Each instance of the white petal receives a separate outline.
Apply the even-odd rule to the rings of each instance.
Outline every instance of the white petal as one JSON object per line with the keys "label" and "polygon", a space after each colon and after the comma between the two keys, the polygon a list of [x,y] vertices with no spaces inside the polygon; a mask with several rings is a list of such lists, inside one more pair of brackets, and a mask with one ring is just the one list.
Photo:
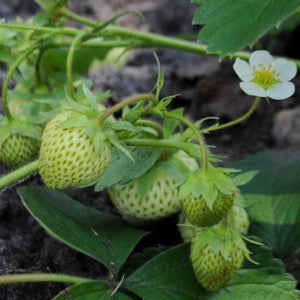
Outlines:
{"label": "white petal", "polygon": [[263,50],[259,50],[254,52],[250,55],[249,61],[251,69],[252,68],[261,64],[266,68],[268,68],[269,65],[272,64],[273,60],[272,56],[270,55],[268,51]]}
{"label": "white petal", "polygon": [[252,73],[253,73],[248,63],[245,61],[238,58],[237,58],[234,63],[233,68],[236,73],[241,80],[245,82],[249,82],[251,81],[253,77]]}
{"label": "white petal", "polygon": [[267,91],[260,86],[255,83],[251,82],[244,83],[246,82],[241,82],[240,85],[241,89],[247,94],[252,96],[265,97],[267,96]]}
{"label": "white petal", "polygon": [[288,61],[284,59],[279,58],[274,61],[272,65],[273,65],[273,68],[272,69],[279,73],[279,75],[275,77],[277,78],[281,81],[288,81],[295,77],[297,72],[297,69],[296,64],[290,61]]}
{"label": "white petal", "polygon": [[272,86],[272,87],[267,90],[267,96],[275,100],[282,100],[287,98],[293,95],[295,91],[295,87],[293,83],[289,82],[282,82]]}

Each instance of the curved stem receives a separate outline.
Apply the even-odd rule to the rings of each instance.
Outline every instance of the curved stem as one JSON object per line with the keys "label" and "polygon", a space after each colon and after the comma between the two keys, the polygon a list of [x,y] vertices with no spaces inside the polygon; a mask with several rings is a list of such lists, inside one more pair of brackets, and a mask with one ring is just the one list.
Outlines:
{"label": "curved stem", "polygon": [[170,118],[176,120],[177,120],[189,127],[192,131],[197,139],[199,143],[200,148],[202,155],[202,169],[203,171],[207,171],[208,167],[208,155],[206,145],[203,137],[199,130],[195,127],[193,123],[181,116],[175,115],[171,113],[167,112],[163,112],[163,114],[166,118]]}
{"label": "curved stem", "polygon": [[23,283],[28,282],[52,282],[71,283],[73,284],[85,282],[93,280],[93,279],[63,274],[43,273],[34,273],[30,274],[19,274],[1,275],[0,278],[0,285],[3,284]]}
{"label": "curved stem", "polygon": [[135,122],[135,125],[145,126],[150,127],[156,130],[158,134],[159,138],[163,139],[164,135],[163,129],[161,125],[153,121],[149,120],[139,120]]}
{"label": "curved stem", "polygon": [[14,182],[24,178],[28,176],[37,171],[38,171],[39,167],[39,162],[40,161],[36,160],[4,176],[0,178],[0,189],[1,189],[9,185]]}
{"label": "curved stem", "polygon": [[[218,56],[218,53],[207,53],[207,46],[202,44],[183,40],[176,38],[167,37],[157,34],[124,28],[123,27],[111,25],[104,30],[107,35],[134,38],[141,40],[147,43],[144,47],[156,47],[171,48],[185,51],[214,56]],[[99,24],[97,21],[94,21],[71,12],[68,9],[64,8],[60,11],[61,15],[62,15],[75,21],[88,26],[95,26]],[[240,58],[248,60],[250,56],[251,52],[240,51],[226,57],[235,58]],[[292,59],[288,59],[295,63],[299,69],[300,67],[300,60]]]}
{"label": "curved stem", "polygon": [[74,99],[76,98],[75,87],[74,89],[73,80],[72,72],[73,72],[72,68],[74,56],[75,51],[77,46],[80,42],[85,36],[89,35],[89,33],[87,33],[83,32],[77,36],[76,37],[73,41],[71,45],[68,53],[66,66],[67,78],[68,85],[71,97]]}
{"label": "curved stem", "polygon": [[128,145],[133,146],[143,146],[154,147],[169,148],[173,148],[181,150],[184,150],[185,152],[189,152],[189,143],[180,143],[177,141],[165,139],[122,139],[122,143],[123,142]]}
{"label": "curved stem", "polygon": [[157,102],[157,100],[155,96],[151,94],[141,94],[134,96],[126,99],[112,107],[106,111],[97,119],[97,123],[100,124],[104,122],[109,116],[126,106],[139,101],[143,100],[147,100],[153,102],[155,105]]}
{"label": "curved stem", "polygon": [[34,49],[30,49],[19,56],[14,63],[13,63],[8,72],[2,87],[2,99],[5,113],[8,119],[10,120],[13,118],[9,110],[8,105],[7,92],[9,85],[9,83],[14,73],[23,60],[25,60],[28,55],[34,51]]}
{"label": "curved stem", "polygon": [[210,131],[214,131],[222,129],[233,126],[242,122],[251,116],[260,102],[260,97],[256,97],[256,98],[253,104],[250,108],[246,114],[239,118],[233,121],[223,124],[211,129]]}

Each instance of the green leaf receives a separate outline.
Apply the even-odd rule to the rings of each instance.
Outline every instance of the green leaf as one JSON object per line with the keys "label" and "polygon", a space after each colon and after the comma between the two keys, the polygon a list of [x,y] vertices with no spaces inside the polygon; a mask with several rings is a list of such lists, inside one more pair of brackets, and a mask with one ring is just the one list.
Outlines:
{"label": "green leaf", "polygon": [[232,179],[235,185],[238,186],[244,185],[248,183],[257,175],[258,171],[248,171],[250,172],[245,172],[234,177]]}
{"label": "green leaf", "polygon": [[247,300],[294,300],[299,299],[300,293],[295,289],[296,283],[289,274],[285,273],[283,263],[278,260],[273,258],[270,249],[264,246],[257,246],[249,245],[250,250],[254,253],[251,255],[252,259],[258,262],[258,266],[245,260],[243,267],[234,276],[230,281],[226,283],[224,287],[216,293],[214,293],[207,299],[220,300],[244,299]]}
{"label": "green leaf", "polygon": [[233,165],[243,170],[255,169],[260,171],[256,177],[248,184],[241,188],[245,198],[250,203],[255,203],[248,210],[249,215],[252,222],[250,229],[251,234],[259,236],[265,244],[269,246],[276,252],[279,257],[285,258],[290,256],[299,251],[300,247],[300,186],[299,182],[300,174],[300,153],[286,150],[280,151],[266,151],[250,156],[244,160]]}
{"label": "green leaf", "polygon": [[137,179],[138,181],[138,187],[140,198],[143,198],[147,193],[150,189],[152,185],[154,179],[158,171],[157,168],[154,167],[149,170],[144,174]]}
{"label": "green leaf", "polygon": [[252,46],[257,40],[274,26],[278,27],[280,23],[293,14],[299,6],[299,0],[291,0],[287,1],[277,0],[241,0],[237,1],[229,0],[193,0],[193,2],[200,5],[194,14],[193,24],[197,24],[204,25],[199,34],[198,40],[203,41],[208,43],[208,53],[219,53],[221,57],[231,54],[248,46]]}
{"label": "green leaf", "polygon": [[130,300],[131,298],[118,290],[112,297],[110,296],[112,292],[109,286],[105,283],[98,281],[91,281],[87,282],[76,284],[71,287],[69,287],[60,293],[55,297],[52,300],[95,300]]}
{"label": "green leaf", "polygon": [[135,160],[133,161],[126,155],[124,153],[120,153],[113,149],[112,159],[108,169],[106,171],[100,178],[95,186],[95,190],[99,191],[105,188],[114,184],[119,183],[123,184],[131,180],[140,176],[146,172],[152,167],[159,157],[161,153],[161,149],[157,148],[147,147],[128,147],[134,156]]}
{"label": "green leaf", "polygon": [[129,290],[135,293],[141,297],[148,300],[166,299],[179,300],[205,299],[200,296],[206,294],[206,293],[195,279],[189,258],[189,244],[181,244],[181,245],[173,247],[150,260],[130,275],[125,281],[125,287]]}
{"label": "green leaf", "polygon": [[76,127],[85,127],[89,125],[89,121],[86,115],[81,114],[77,114],[73,116],[71,116],[66,120],[64,122],[60,123],[59,127],[64,129]]}
{"label": "green leaf", "polygon": [[[171,137],[172,134],[176,128],[179,124],[180,122],[176,120],[172,119],[165,119],[163,126],[164,133],[164,137],[167,138]],[[175,115],[182,116],[184,112],[184,110],[183,108],[179,108],[174,110],[173,110],[169,113],[171,113]]]}
{"label": "green leaf", "polygon": [[57,239],[74,249],[83,253],[101,262],[115,274],[124,263],[131,252],[140,239],[148,233],[128,225],[119,218],[84,205],[70,198],[64,194],[44,187],[21,187],[19,193],[25,206],[30,212],[45,229],[49,233]]}

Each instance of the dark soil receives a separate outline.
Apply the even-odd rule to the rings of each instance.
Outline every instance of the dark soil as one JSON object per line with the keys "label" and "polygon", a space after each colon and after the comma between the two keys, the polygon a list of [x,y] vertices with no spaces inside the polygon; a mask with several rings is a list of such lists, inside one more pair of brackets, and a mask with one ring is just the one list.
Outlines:
{"label": "dark soil", "polygon": [[[42,184],[39,177],[35,175],[18,184],[0,192],[0,274],[38,272],[48,272],[65,273],[96,278],[105,276],[105,269],[97,262],[65,246],[48,235],[31,216],[22,204],[16,189],[23,184]],[[173,107],[186,107],[186,115],[194,121],[206,116],[218,116],[221,123],[230,121],[244,114],[252,104],[254,98],[244,95],[238,86],[239,81],[232,68],[232,61],[219,62],[216,58],[170,50],[157,50],[156,52],[166,73],[165,85],[161,96],[180,94],[174,102]],[[251,119],[241,125],[207,136],[208,144],[217,146],[214,152],[225,156],[224,160],[226,164],[262,150],[283,147],[291,147],[299,145],[283,136],[280,140],[272,131],[276,114],[285,109],[293,110],[300,106],[296,101],[299,97],[300,79],[299,74],[294,81],[296,85],[296,94],[287,101],[274,101],[270,104],[263,101]],[[129,1],[87,0],[88,1],[73,0],[71,6],[73,10],[95,18],[103,17],[104,20],[125,9],[138,9],[144,11],[145,21],[135,17],[126,17],[123,22],[127,26],[136,27],[171,36],[196,32],[197,28],[190,26],[195,6],[184,0],[146,1],[133,0]],[[109,104],[116,103],[126,96],[151,90],[156,81],[157,69],[152,50],[135,50],[130,53],[128,64],[121,70],[111,66],[96,69],[90,75],[94,82],[94,90],[109,89],[113,92]],[[67,286],[62,284],[46,283],[8,285],[0,287],[0,300],[45,300],[50,299]],[[27,18],[36,12],[38,6],[32,1],[9,0],[0,4],[0,18],[13,19],[18,15]],[[105,211],[116,213],[106,193],[96,193],[89,189],[66,191],[75,199]],[[163,232],[155,233],[146,243],[172,245],[180,240],[175,228],[176,217],[166,220]],[[277,54],[292,53],[287,49],[280,47],[271,50]],[[6,174],[10,170],[0,165],[0,174]],[[0,79],[6,75],[2,69]]]}

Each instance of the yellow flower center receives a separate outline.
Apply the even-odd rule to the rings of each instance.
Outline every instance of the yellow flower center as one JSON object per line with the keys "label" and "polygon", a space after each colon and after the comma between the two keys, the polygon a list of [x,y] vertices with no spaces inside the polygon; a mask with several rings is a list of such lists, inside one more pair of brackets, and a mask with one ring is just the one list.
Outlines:
{"label": "yellow flower center", "polygon": [[267,89],[274,85],[275,84],[280,82],[280,80],[276,78],[278,77],[280,73],[279,73],[274,70],[272,70],[272,66],[273,65],[269,64],[268,68],[264,67],[262,64],[258,64],[258,66],[254,66],[254,70],[252,82],[253,82],[261,86],[265,89]]}

